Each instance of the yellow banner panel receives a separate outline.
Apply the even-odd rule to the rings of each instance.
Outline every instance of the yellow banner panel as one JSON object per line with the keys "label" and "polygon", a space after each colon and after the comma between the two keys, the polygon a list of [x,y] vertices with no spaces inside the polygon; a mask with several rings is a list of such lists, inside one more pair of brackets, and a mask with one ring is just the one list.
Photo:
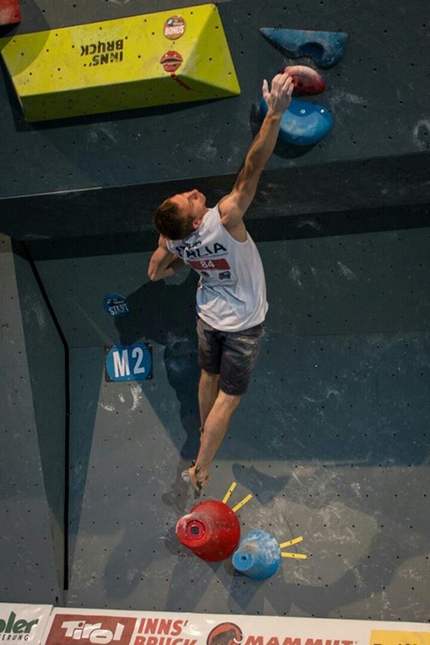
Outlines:
{"label": "yellow banner panel", "polygon": [[430,645],[430,628],[429,631],[413,631],[415,632],[408,631],[386,630],[371,630],[371,636],[370,645]]}

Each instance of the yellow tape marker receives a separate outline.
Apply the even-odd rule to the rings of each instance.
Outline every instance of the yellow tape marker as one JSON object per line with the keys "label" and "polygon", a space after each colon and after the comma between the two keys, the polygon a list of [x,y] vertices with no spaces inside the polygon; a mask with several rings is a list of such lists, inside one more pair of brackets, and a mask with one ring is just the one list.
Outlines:
{"label": "yellow tape marker", "polygon": [[281,556],[285,558],[303,559],[307,559],[307,555],[303,554],[293,553],[281,553]]}
{"label": "yellow tape marker", "polygon": [[291,546],[298,543],[303,541],[303,537],[297,537],[297,538],[287,541],[279,545],[281,549],[288,546]]}
{"label": "yellow tape marker", "polygon": [[236,482],[233,482],[229,488],[225,496],[222,501],[223,503],[227,503],[232,493],[236,487]]}
{"label": "yellow tape marker", "polygon": [[251,494],[249,494],[231,510],[233,510],[233,512],[236,512],[241,508],[248,502],[252,499],[253,495]]}

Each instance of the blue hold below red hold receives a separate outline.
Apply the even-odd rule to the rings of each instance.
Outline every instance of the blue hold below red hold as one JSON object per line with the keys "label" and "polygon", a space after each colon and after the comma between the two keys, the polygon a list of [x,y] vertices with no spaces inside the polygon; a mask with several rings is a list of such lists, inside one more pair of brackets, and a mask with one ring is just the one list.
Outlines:
{"label": "blue hold below red hold", "polygon": [[233,555],[232,562],[236,570],[253,579],[264,579],[270,577],[278,570],[281,560],[281,552],[280,547],[276,539],[270,534],[261,530],[253,530],[246,534],[239,544],[238,548]]}
{"label": "blue hold below red hold", "polygon": [[[295,99],[293,98],[289,107],[282,116],[279,135],[280,139],[290,144],[304,146],[308,146],[316,144],[330,132],[333,126],[333,119],[327,108],[314,104]],[[267,104],[263,97],[260,103],[260,114],[263,119],[267,112]]]}

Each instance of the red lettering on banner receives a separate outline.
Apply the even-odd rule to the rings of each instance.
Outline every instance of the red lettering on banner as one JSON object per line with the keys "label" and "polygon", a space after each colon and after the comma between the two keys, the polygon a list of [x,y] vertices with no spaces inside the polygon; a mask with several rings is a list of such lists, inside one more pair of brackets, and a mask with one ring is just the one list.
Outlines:
{"label": "red lettering on banner", "polygon": [[328,639],[325,640],[320,638],[315,639],[311,638],[303,639],[299,637],[291,638],[293,637],[286,637],[282,640],[278,639],[278,637],[272,636],[266,640],[263,636],[259,636],[249,635],[244,642],[243,645],[354,645],[354,641],[350,640]]}
{"label": "red lettering on banner", "polygon": [[279,645],[279,641],[277,637],[271,637],[267,642],[267,644],[265,645]]}
{"label": "red lettering on banner", "polygon": [[189,261],[189,265],[193,267],[196,271],[207,270],[225,270],[230,268],[229,264],[228,264],[227,260],[223,259],[208,259],[210,260]]}
{"label": "red lettering on banner", "polygon": [[197,645],[197,640],[193,639],[188,639],[180,637],[161,636],[161,637],[156,636],[152,635],[150,636],[140,635],[142,636],[137,636],[133,642],[133,645]]}
{"label": "red lettering on banner", "polygon": [[170,633],[173,635],[179,635],[182,631],[183,627],[189,622],[187,621],[179,620],[175,620],[173,623],[173,627]]}
{"label": "red lettering on banner", "polygon": [[[161,634],[175,636],[180,635],[184,627],[188,621],[178,620],[151,618],[144,618],[140,621],[138,633],[142,634],[146,633],[151,634]],[[149,640],[145,642],[148,644]]]}
{"label": "red lettering on banner", "polygon": [[61,642],[64,645],[129,645],[130,643],[136,622],[136,618],[118,616],[70,614],[56,614],[52,624],[46,641],[46,645],[56,645]]}
{"label": "red lettering on banner", "polygon": [[257,636],[257,637],[250,635],[252,636],[248,636],[247,640],[246,640],[244,645],[264,645],[263,637],[261,636]]}
{"label": "red lettering on banner", "polygon": [[153,634],[157,633],[158,619],[154,619],[148,618],[146,621],[146,625],[145,632],[152,634]]}
{"label": "red lettering on banner", "polygon": [[178,637],[187,624],[188,620],[178,620],[151,618],[144,618],[139,621],[138,634],[134,640],[132,645],[197,645],[197,640]]}

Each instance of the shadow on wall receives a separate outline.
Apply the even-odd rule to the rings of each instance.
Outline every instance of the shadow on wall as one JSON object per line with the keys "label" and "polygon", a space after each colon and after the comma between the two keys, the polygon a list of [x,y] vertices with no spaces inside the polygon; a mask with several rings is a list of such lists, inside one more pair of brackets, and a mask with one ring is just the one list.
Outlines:
{"label": "shadow on wall", "polygon": [[[146,283],[127,296],[130,312],[126,317],[115,320],[121,344],[131,344],[142,339],[164,347],[163,362],[169,384],[175,391],[180,405],[180,419],[186,435],[185,444],[178,446],[179,458],[170,488],[162,494],[163,503],[171,508],[172,518],[184,513],[188,500],[188,487],[181,477],[181,473],[198,451],[199,421],[197,389],[199,375],[195,326],[195,305],[196,277],[193,272],[184,273],[173,282]],[[136,551],[136,534],[126,531],[119,546],[112,552],[103,575],[103,584],[109,597],[118,600],[126,598],[140,583],[142,573],[147,565],[142,559],[142,554],[151,552],[152,546],[145,532],[141,533],[141,543]],[[145,389],[145,395],[152,398],[152,404],[161,418],[163,413],[157,409],[162,401],[163,393],[158,386],[155,390]],[[165,426],[173,444],[177,441],[172,428],[166,419]],[[149,513],[154,513],[153,523],[157,524],[156,510],[149,505],[146,509],[146,523]],[[171,535],[167,538],[170,545],[169,549],[178,549],[175,537]],[[128,563],[124,561],[124,553],[130,554]],[[138,563],[133,559],[136,552],[140,554]],[[166,389],[167,396],[172,397],[172,393]],[[130,573],[124,575],[125,570]]]}
{"label": "shadow on wall", "polygon": [[[180,451],[181,459],[188,460],[195,456],[198,446],[198,436],[199,420],[197,394],[199,371],[197,361],[197,347],[195,327],[195,297],[197,277],[190,271],[187,276],[179,283],[160,281],[156,283],[148,282],[126,297],[131,311],[126,317],[116,319],[115,324],[119,333],[121,344],[131,344],[142,339],[146,342],[153,342],[164,347],[163,361],[169,383],[176,393],[180,406],[180,419],[186,434],[186,440]],[[146,392],[147,396],[151,396],[151,392]],[[174,444],[175,437],[171,437]]]}
{"label": "shadow on wall", "polygon": [[[348,562],[345,552],[348,548],[348,543],[351,538],[361,547],[354,523],[349,530],[346,524],[342,535],[332,530],[332,554],[344,560],[344,574],[327,584],[294,574],[294,562],[281,564],[285,581],[284,593],[280,594],[278,585],[264,585],[264,594],[258,594],[262,581],[244,581],[243,576],[237,573],[233,577],[229,591],[229,610],[233,613],[263,614],[265,601],[269,602],[277,615],[290,615],[292,607],[300,608],[304,615],[316,617],[356,618],[354,604],[368,600],[365,617],[374,620],[400,620],[406,609],[408,613],[408,620],[424,622],[429,620],[427,604],[418,602],[409,603],[408,592],[398,586],[399,595],[394,595],[389,585],[398,585],[399,577],[417,581],[422,579],[418,572],[419,560],[425,558],[429,547],[427,519],[418,505],[412,509],[408,495],[403,495],[400,505],[393,503],[393,498],[387,494],[387,483],[379,472],[370,473],[374,494],[362,499],[342,489],[346,482],[339,481],[334,489],[341,492],[347,508],[359,513],[375,525],[375,534],[361,556]],[[329,580],[330,561],[321,566],[329,553],[322,548],[321,536],[308,531],[307,552],[314,557],[322,571],[327,567],[325,574]],[[316,514],[322,510],[327,518],[335,507],[333,500],[319,503],[314,498],[306,496],[313,503],[305,505]],[[425,497],[426,479],[415,477],[417,497]],[[412,539],[404,539],[408,528],[416,530]],[[371,604],[369,599],[381,595],[381,604]],[[313,476],[325,478],[326,473],[319,469]],[[388,489],[392,489],[397,474],[393,474]],[[332,561],[332,572],[336,570],[336,563]],[[400,477],[408,476],[407,471],[402,471]]]}
{"label": "shadow on wall", "polygon": [[[172,526],[176,517],[184,513],[188,500],[188,487],[180,475],[197,453],[199,438],[199,420],[197,394],[197,387],[199,375],[195,326],[195,296],[197,277],[193,272],[185,272],[170,281],[147,282],[126,297],[131,312],[124,318],[116,318],[114,322],[118,332],[120,344],[126,345],[141,341],[159,345],[154,350],[154,359],[158,361],[156,372],[161,375],[164,364],[169,388],[162,377],[153,382],[154,387],[144,387],[145,395],[162,421],[173,445],[178,448],[171,453],[172,469],[172,482],[166,481],[162,497],[164,505],[171,508],[162,511],[172,516]],[[137,533],[133,530],[125,530],[120,542],[110,555],[103,573],[103,584],[107,597],[115,601],[127,598],[141,582],[141,576],[150,561],[143,555],[152,553],[151,537],[144,531]],[[71,523],[72,538],[70,547],[71,561],[76,545],[74,538],[78,531],[87,466],[87,460],[85,464],[75,463],[75,479],[79,481],[71,506],[75,511]],[[177,428],[178,420],[161,409],[166,398],[175,399],[171,387],[175,391],[179,406],[180,421],[184,431],[179,439],[182,445],[178,445]],[[149,503],[145,509],[145,522],[157,527],[160,519],[160,508]],[[82,392],[88,402],[84,407],[88,410],[88,427],[94,412],[91,403],[97,401],[97,393]],[[85,455],[86,461],[90,452],[91,437],[76,437],[82,446],[75,453]],[[136,517],[137,513],[134,500],[130,499],[129,517]],[[100,383],[100,375],[96,372],[90,380],[95,384]],[[100,362],[94,361],[94,370],[99,370]],[[82,448],[83,440],[87,445]]]}
{"label": "shadow on wall", "polygon": [[[312,520],[310,514],[307,526],[306,551],[315,563],[301,572],[299,563],[285,561],[273,581],[253,580],[234,571],[230,559],[217,563],[203,563],[186,551],[174,550],[174,540],[170,539],[171,553],[179,555],[174,565],[166,606],[168,610],[193,611],[215,575],[219,584],[223,585],[228,596],[228,610],[234,614],[264,614],[269,604],[277,616],[297,615],[297,608],[305,615],[315,617],[357,618],[355,603],[362,602],[381,594],[382,604],[368,602],[365,617],[376,620],[398,620],[408,610],[408,620],[428,621],[428,609],[425,603],[414,602],[405,606],[406,594],[394,595],[390,585],[397,584],[399,577],[417,581],[422,579],[415,568],[419,567],[418,558],[424,558],[429,546],[427,519],[418,506],[412,510],[406,493],[400,505],[393,504],[392,497],[386,494],[387,483],[377,470],[369,474],[374,495],[359,498],[342,478],[332,479],[334,497],[319,500],[302,492],[312,481],[332,477],[321,468],[295,488],[291,485],[287,494],[293,502],[302,501],[311,514],[323,512],[324,518],[340,519],[344,527],[340,533],[334,524],[330,529],[330,519],[323,530],[332,542],[329,550],[320,532],[311,530]],[[351,518],[361,517],[370,524],[366,527],[345,524],[349,509],[353,511]],[[364,531],[372,527],[375,532],[368,546],[360,544]],[[417,497],[425,496],[426,480],[417,480]],[[345,506],[342,519],[339,515],[341,507],[336,505],[337,493],[341,493]],[[415,531],[413,539],[405,539],[405,529],[411,523]],[[332,557],[341,558],[343,563],[340,569]],[[287,523],[294,536],[294,524],[292,518]],[[183,580],[190,579],[193,585],[184,585]],[[392,474],[390,490],[397,474]],[[316,571],[322,575],[316,581]],[[400,476],[409,476],[406,470]]]}

